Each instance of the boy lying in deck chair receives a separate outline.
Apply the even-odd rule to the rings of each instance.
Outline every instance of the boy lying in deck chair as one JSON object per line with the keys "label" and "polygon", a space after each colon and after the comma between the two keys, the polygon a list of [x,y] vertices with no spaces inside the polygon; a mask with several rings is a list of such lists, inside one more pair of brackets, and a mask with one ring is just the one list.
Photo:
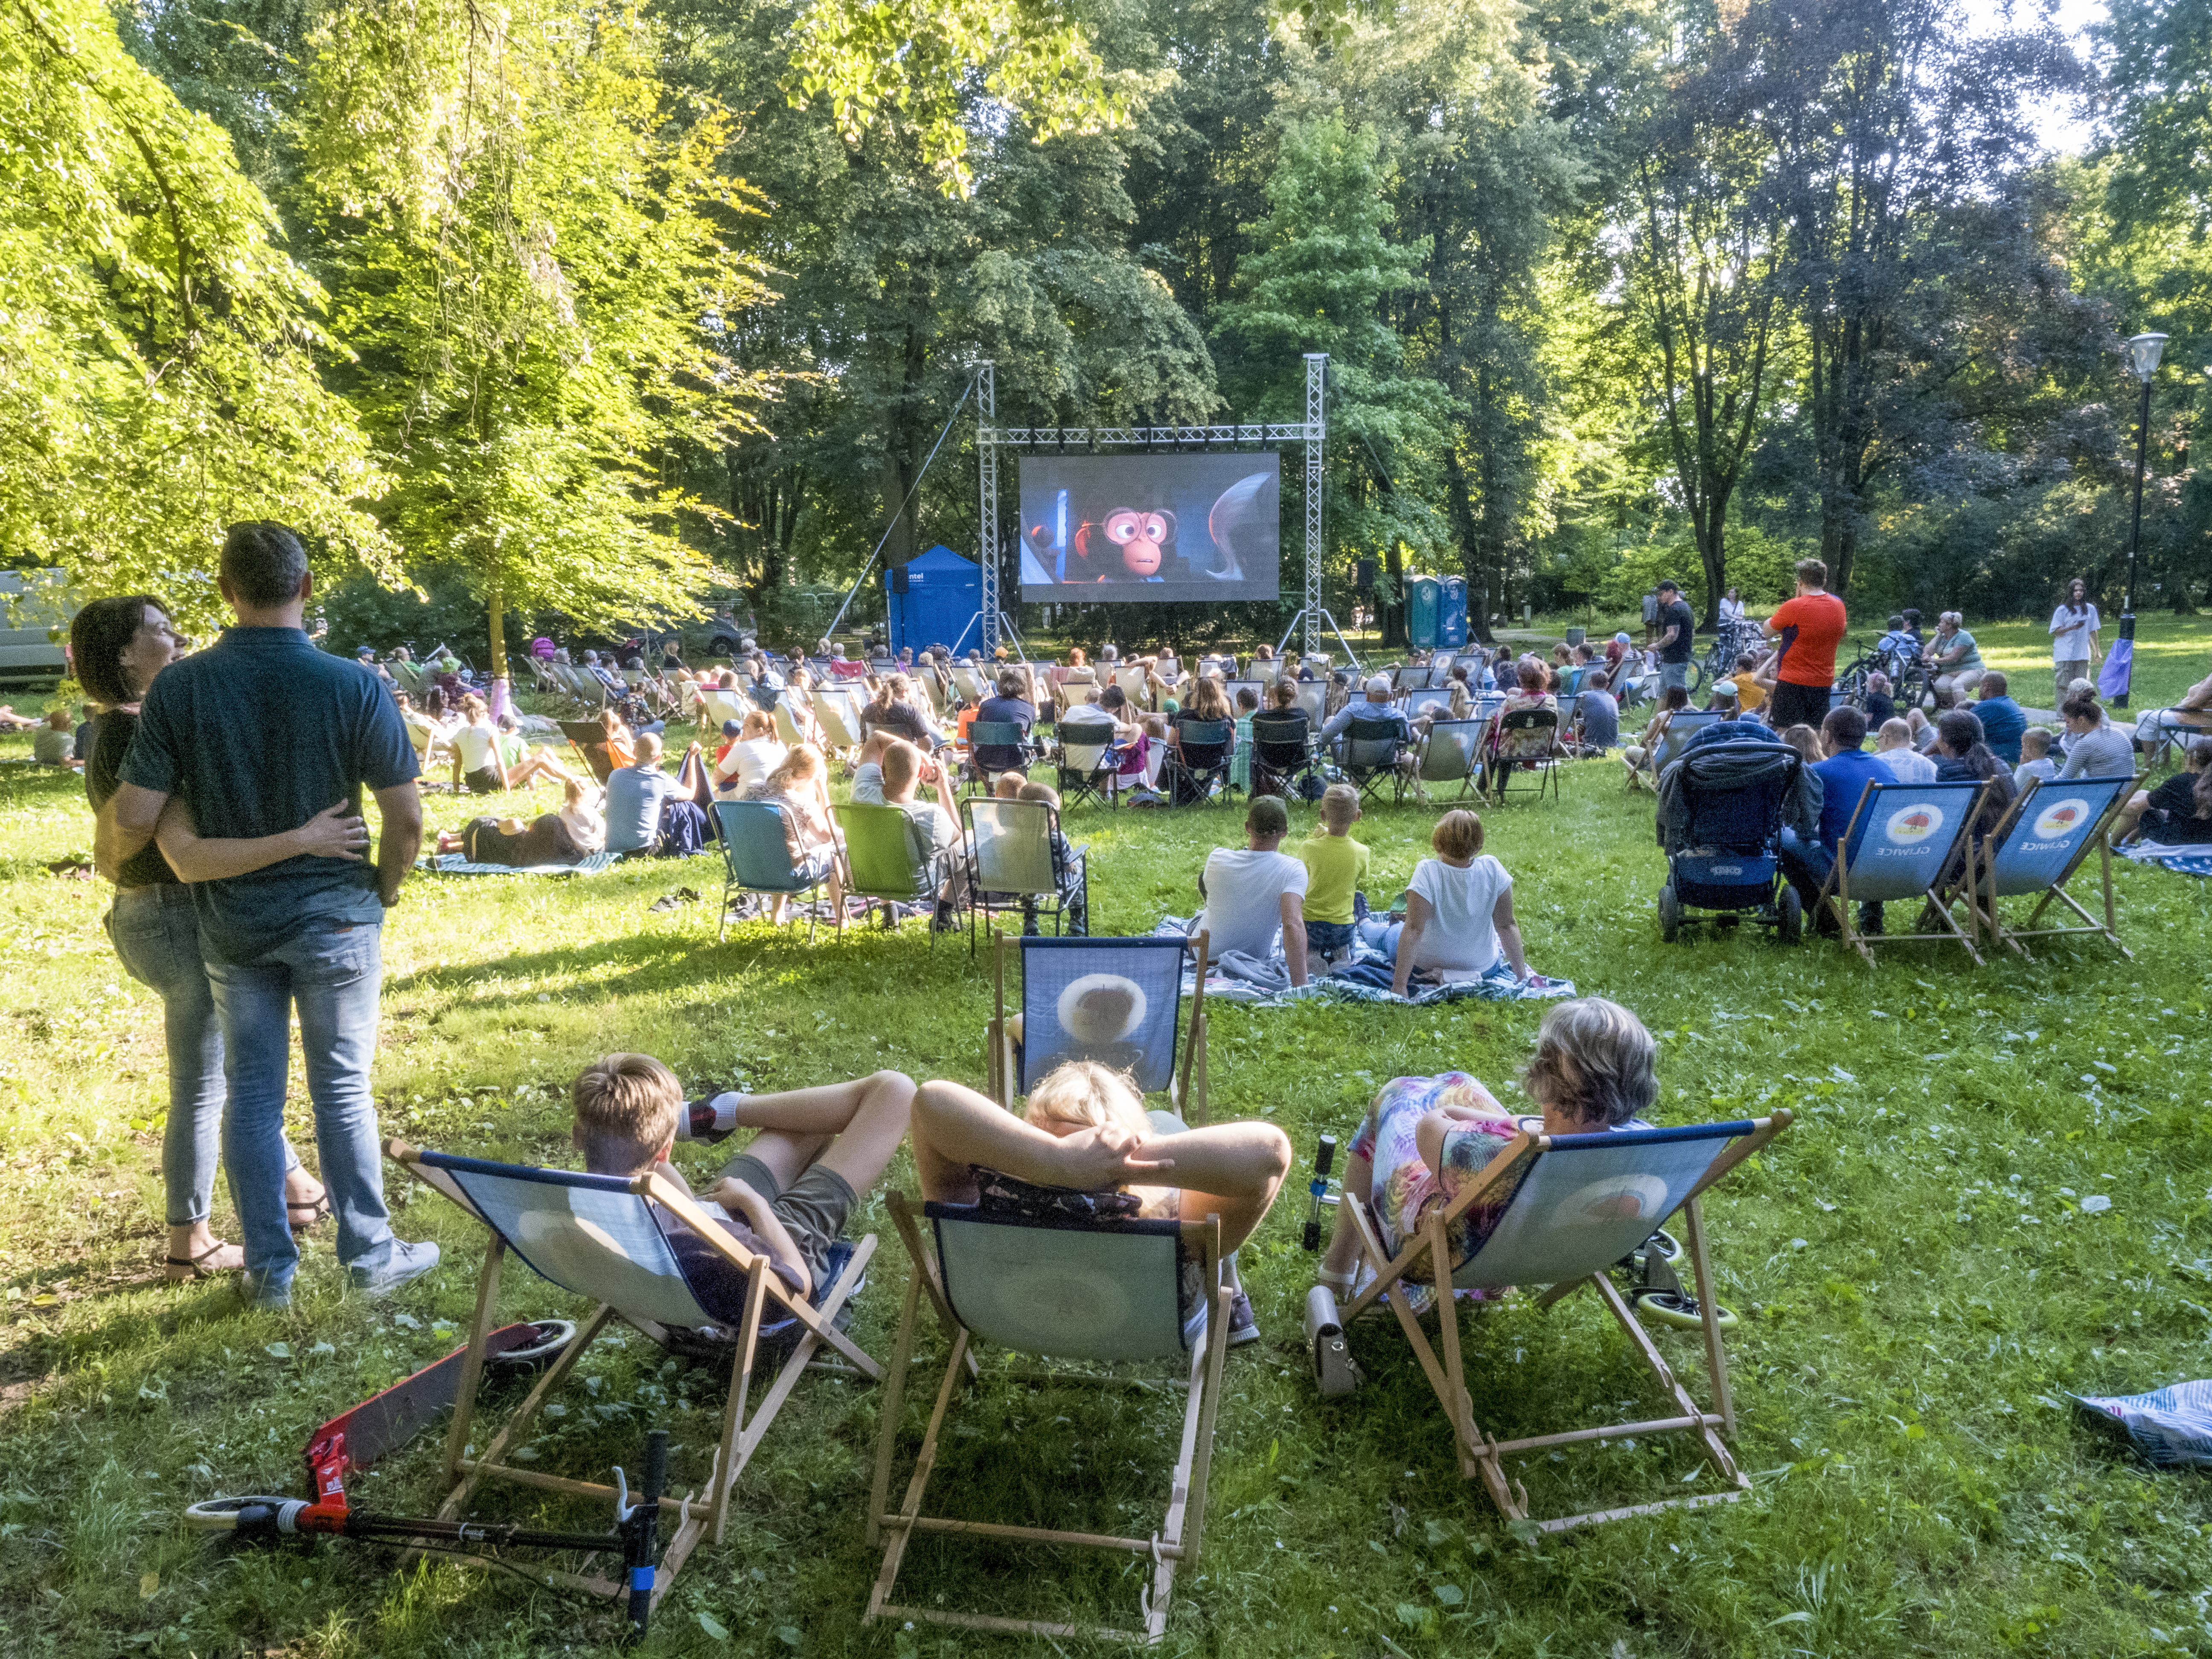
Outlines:
{"label": "boy lying in deck chair", "polygon": [[1059,1066],[1030,1091],[1021,1118],[969,1088],[942,1080],[923,1085],[913,1101],[913,1151],[917,1175],[927,1200],[964,1205],[994,1202],[1099,1218],[1221,1219],[1221,1245],[1232,1296],[1228,1346],[1256,1340],[1259,1335],[1249,1301],[1237,1274],[1235,1251],[1264,1218],[1291,1164],[1291,1150],[1285,1134],[1270,1123],[1243,1121],[1186,1129],[1171,1113],[1148,1111],[1127,1076],[1093,1061],[1077,1060]]}
{"label": "boy lying in deck chair", "polygon": [[[744,1151],[732,1158],[703,1196],[726,1212],[721,1223],[747,1250],[769,1255],[777,1275],[794,1296],[805,1299],[828,1279],[831,1248],[839,1241],[858,1195],[873,1188],[906,1133],[916,1085],[905,1075],[886,1070],[859,1080],[760,1096],[726,1091],[710,1101],[713,1139],[746,1127],[759,1131]],[[661,1061],[643,1054],[609,1054],[580,1073],[573,1088],[574,1139],[591,1173],[632,1177],[656,1166],[689,1193],[688,1182],[668,1160],[675,1139],[693,1138],[678,1080]],[[683,1225],[656,1209],[653,1213],[702,1308],[734,1327],[743,1319],[746,1277]]]}

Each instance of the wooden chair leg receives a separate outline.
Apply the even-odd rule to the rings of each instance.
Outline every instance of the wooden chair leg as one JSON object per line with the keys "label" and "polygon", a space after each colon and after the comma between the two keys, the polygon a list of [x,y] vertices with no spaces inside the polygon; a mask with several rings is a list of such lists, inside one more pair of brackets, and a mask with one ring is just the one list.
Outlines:
{"label": "wooden chair leg", "polygon": [[505,1246],[502,1237],[491,1234],[480,1273],[471,1340],[457,1394],[454,1418],[449,1428],[444,1457],[444,1474],[449,1486],[461,1480],[460,1462],[464,1459],[485,1361],[485,1348],[495,1315]]}
{"label": "wooden chair leg", "polygon": [[1736,1431],[1730,1384],[1698,1199],[1692,1197],[1685,1206],[1685,1243],[1689,1251],[1701,1313],[1709,1376],[1716,1410],[1723,1419],[1723,1434],[1732,1440]]}

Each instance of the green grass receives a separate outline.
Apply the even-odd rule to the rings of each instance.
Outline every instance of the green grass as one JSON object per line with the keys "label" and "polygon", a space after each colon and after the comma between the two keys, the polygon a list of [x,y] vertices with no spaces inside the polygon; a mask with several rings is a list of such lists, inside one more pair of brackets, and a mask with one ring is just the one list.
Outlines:
{"label": "green grass", "polygon": [[[2124,1392],[2212,1372],[2212,1160],[2205,951],[2212,886],[2128,866],[2116,877],[2132,963],[2090,945],[1977,969],[1931,947],[1898,947],[1878,974],[1825,942],[1788,950],[1748,933],[1658,943],[1650,795],[1625,795],[1616,765],[1571,769],[1562,802],[1488,812],[1490,846],[1513,872],[1532,965],[1634,1007],[1661,1037],[1668,1121],[1792,1108],[1799,1126],[1726,1188],[1710,1213],[1725,1299],[1745,1316],[1732,1355],[1751,1500],[1528,1545],[1457,1474],[1439,1412],[1401,1340],[1384,1324],[1354,1331],[1370,1383],[1353,1401],[1322,1405],[1304,1374],[1297,1322],[1313,1263],[1297,1246],[1303,1194],[1290,1192],[1246,1254],[1267,1341],[1231,1356],[1205,1555],[1182,1578],[1167,1650],[1194,1656],[2211,1654],[2212,1488],[2109,1453],[2055,1406],[2063,1390]],[[319,1237],[289,1313],[243,1312],[229,1291],[156,1282],[161,1065],[156,1001],[119,972],[98,924],[106,894],[43,868],[89,840],[76,780],[0,768],[0,1655],[396,1656],[588,1650],[612,1633],[603,1607],[347,1544],[241,1553],[187,1535],[181,1507],[217,1492],[302,1490],[298,1452],[313,1425],[459,1342],[483,1241],[441,1199],[410,1194],[399,1227],[445,1245],[446,1266],[388,1305],[349,1296]],[[980,1083],[990,981],[958,941],[854,931],[817,945],[750,924],[714,943],[714,866],[623,867],[593,881],[413,881],[389,927],[378,1092],[386,1132],[499,1158],[568,1159],[561,1088],[581,1062],[610,1048],[657,1052],[684,1074],[772,1089],[890,1066]],[[650,1654],[908,1656],[1053,1650],[1051,1644],[860,1626],[874,1562],[860,1535],[876,1391],[821,1377],[802,1388],[744,1481],[727,1543],[696,1555],[665,1606]],[[1382,1079],[1457,1066],[1508,1088],[1542,1008],[1468,1004],[1438,1010],[1218,1008],[1209,1054],[1215,1112],[1273,1117],[1308,1157],[1318,1131],[1347,1133]],[[1175,1420],[1170,1404],[1000,1386],[959,1419],[932,1496],[967,1512],[1060,1526],[1148,1526]],[[1587,1297],[1540,1316],[1517,1303],[1469,1322],[1468,1373],[1479,1420],[1502,1436],[1650,1415],[1660,1404]],[[532,1447],[541,1468],[587,1475],[635,1456],[649,1422],[673,1429],[678,1479],[696,1480],[718,1427],[720,1389],[635,1339],[599,1354]],[[1237,815],[1082,811],[1100,932],[1135,932],[1194,905],[1194,873]],[[1679,1437],[1536,1460],[1520,1473],[1540,1514],[1679,1492],[1698,1461]],[[915,1549],[901,1593],[1018,1612],[1054,1609],[1062,1564],[950,1540]],[[879,1200],[860,1220],[885,1239],[854,1334],[887,1352],[905,1261]],[[1381,893],[1409,878],[1435,814],[1407,807],[1365,820]],[[360,1499],[404,1510],[437,1497],[434,1437],[362,1480]],[[1074,1571],[1072,1605],[1132,1618],[1136,1576],[1113,1562]],[[514,1317],[577,1314],[574,1300],[514,1269],[501,1305]],[[501,1491],[483,1510],[592,1525],[590,1511]],[[1695,1341],[1661,1334],[1669,1360],[1702,1389]],[[647,906],[682,884],[708,897],[660,915]]]}

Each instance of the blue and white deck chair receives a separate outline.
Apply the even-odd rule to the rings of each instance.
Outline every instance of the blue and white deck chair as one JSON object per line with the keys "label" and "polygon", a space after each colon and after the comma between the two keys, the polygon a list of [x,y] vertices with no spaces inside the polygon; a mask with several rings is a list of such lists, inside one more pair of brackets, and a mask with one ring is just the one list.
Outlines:
{"label": "blue and white deck chair", "polygon": [[[678,1525],[656,1572],[652,1595],[656,1607],[690,1552],[708,1535],[720,1544],[736,1481],[817,1350],[827,1346],[867,1378],[881,1380],[881,1368],[833,1322],[863,1278],[878,1242],[872,1234],[858,1242],[842,1274],[811,1300],[793,1298],[765,1256],[748,1253],[668,1176],[657,1170],[630,1178],[514,1165],[427,1152],[395,1139],[386,1143],[386,1155],[487,1225],[491,1236],[478,1279],[471,1337],[445,1450],[444,1472],[453,1486],[437,1517],[459,1519],[481,1481],[495,1480],[605,1502],[617,1495],[607,1486],[511,1466],[507,1461],[591,1345],[617,1317],[664,1346],[674,1328],[729,1340],[732,1358],[722,1434],[702,1485],[681,1499],[663,1498]],[[599,1304],[509,1419],[479,1455],[469,1455],[477,1393],[497,1312],[503,1259],[510,1251],[544,1279]],[[744,1313],[734,1331],[702,1308],[664,1234],[664,1216],[683,1224],[749,1279]],[[763,1328],[796,1321],[800,1333],[749,1423],[744,1416]],[[629,1588],[600,1578],[563,1581],[606,1595],[627,1595]]]}
{"label": "blue and white deck chair", "polygon": [[[1176,1566],[1198,1556],[1203,1530],[1231,1296],[1222,1272],[1219,1221],[1034,1219],[987,1212],[982,1206],[927,1202],[919,1216],[902,1194],[887,1199],[913,1264],[886,1382],[866,1529],[868,1545],[884,1544],[883,1564],[867,1601],[865,1620],[915,1620],[995,1632],[1157,1644],[1164,1636]],[[1158,1529],[1145,1537],[1107,1535],[928,1515],[921,1508],[955,1390],[978,1370],[969,1349],[984,1341],[1022,1355],[1093,1364],[1187,1363],[1188,1402],[1165,1512]],[[946,1533],[1151,1559],[1150,1583],[1140,1589],[1139,1631],[1003,1617],[890,1601],[908,1543],[925,1533]],[[896,1511],[889,1507],[890,1472],[922,1295],[927,1293],[951,1342],[943,1376],[904,1496]],[[1010,1374],[1023,1381],[1146,1388],[1158,1385],[1142,1376],[1055,1369]]]}
{"label": "blue and white deck chair", "polygon": [[[1388,1301],[1446,1413],[1463,1478],[1480,1478],[1508,1521],[1529,1520],[1527,1491],[1507,1474],[1507,1458],[1583,1442],[1688,1431],[1701,1439],[1705,1455],[1729,1489],[1536,1522],[1542,1531],[1738,1499],[1750,1488],[1722,1438],[1735,1435],[1735,1414],[1698,1196],[1789,1126],[1792,1114],[1779,1109],[1768,1118],[1681,1127],[1547,1136],[1539,1116],[1521,1119],[1519,1133],[1445,1206],[1437,1206],[1395,1260],[1385,1255],[1374,1217],[1358,1201],[1346,1201],[1375,1279],[1344,1310],[1344,1327],[1379,1301]],[[1669,1417],[1499,1441],[1477,1425],[1466,1386],[1455,1290],[1542,1289],[1535,1304],[1540,1312],[1588,1284],[1620,1326],[1679,1411]],[[1702,1408],[1679,1380],[1608,1276],[1680,1210],[1683,1216],[1714,1409]],[[1449,1231],[1471,1207],[1504,1202],[1504,1212],[1486,1237],[1463,1261],[1449,1262]],[[1421,1282],[1439,1314],[1441,1356],[1432,1348],[1408,1289]]]}
{"label": "blue and white deck chair", "polygon": [[[2133,956],[2117,937],[2112,876],[2109,826],[2144,780],[2140,775],[2032,781],[1985,839],[1974,857],[1973,909],[1991,940],[2033,960],[2021,939],[2081,935],[2102,936],[2130,960]],[[2101,859],[2103,916],[2101,922],[2066,891],[2066,885],[2094,847]],[[2007,927],[1997,901],[2023,895],[2040,895],[2040,900],[2021,927]],[[2062,902],[2087,925],[2077,927],[2038,927],[2053,900]]]}
{"label": "blue and white deck chair", "polygon": [[[798,896],[814,892],[828,880],[828,873],[809,879],[792,864],[786,824],[786,808],[775,803],[717,801],[714,805],[726,866],[718,943],[726,939],[730,901],[733,891]],[[813,938],[817,917],[809,908],[809,940]],[[835,921],[841,933],[845,917],[841,905]]]}
{"label": "blue and white deck chair", "polygon": [[1679,758],[1691,738],[1698,732],[1721,719],[1719,710],[1694,710],[1685,708],[1672,715],[1662,737],[1659,751],[1653,760],[1653,775],[1655,778]]}
{"label": "blue and white deck chair", "polygon": [[1460,788],[1454,799],[1466,799],[1474,790],[1491,724],[1489,719],[1452,720],[1443,715],[1434,720],[1425,737],[1420,737],[1414,785],[1419,798],[1425,803],[1430,799],[1426,785],[1458,782]]}
{"label": "blue and white deck chair", "polygon": [[[1097,938],[998,937],[994,962],[994,1014],[987,1032],[988,1095],[1008,1109],[1065,1060],[1093,1060],[1128,1074],[1141,1094],[1168,1093],[1174,1110],[1194,1128],[1207,1122],[1205,984],[1209,935],[1202,932],[1193,939],[1170,935]],[[1007,963],[1018,952],[1022,980],[1019,1012],[1010,1017],[1007,1008]],[[1186,1026],[1182,1017],[1182,981],[1194,956],[1197,975]]]}
{"label": "blue and white deck chair", "polygon": [[[1958,944],[1978,966],[1983,961],[1974,942],[1979,930],[1970,904],[1967,929],[1961,930],[1953,913],[1950,884],[1961,878],[1968,858],[1971,834],[1988,784],[1965,781],[1953,782],[1866,784],[1844,836],[1844,848],[1825,879],[1808,920],[1817,920],[1823,905],[1833,906],[1842,939],[1874,966],[1875,945],[1937,939]],[[1858,904],[1917,902],[1922,907],[1913,932],[1867,936],[1856,927]]]}

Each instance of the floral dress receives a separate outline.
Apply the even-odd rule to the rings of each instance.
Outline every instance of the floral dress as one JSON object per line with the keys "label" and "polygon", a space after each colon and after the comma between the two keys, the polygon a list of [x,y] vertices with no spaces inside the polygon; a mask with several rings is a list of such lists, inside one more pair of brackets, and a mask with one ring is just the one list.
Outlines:
{"label": "floral dress", "polygon": [[[1400,1077],[1381,1089],[1350,1147],[1353,1156],[1366,1159],[1373,1168],[1373,1214],[1385,1249],[1394,1259],[1419,1231],[1430,1208],[1451,1200],[1514,1138],[1519,1128],[1483,1085],[1468,1074],[1455,1072],[1431,1077]],[[1494,1200],[1474,1205],[1447,1228],[1447,1241],[1454,1267],[1463,1262],[1488,1238],[1513,1194],[1502,1189]],[[1431,1171],[1415,1143],[1417,1127],[1430,1111],[1454,1106],[1499,1114],[1447,1132],[1443,1139],[1441,1175]],[[1433,1279],[1433,1268],[1425,1264],[1423,1277]],[[1416,1305],[1425,1305],[1426,1297],[1416,1291]]]}

